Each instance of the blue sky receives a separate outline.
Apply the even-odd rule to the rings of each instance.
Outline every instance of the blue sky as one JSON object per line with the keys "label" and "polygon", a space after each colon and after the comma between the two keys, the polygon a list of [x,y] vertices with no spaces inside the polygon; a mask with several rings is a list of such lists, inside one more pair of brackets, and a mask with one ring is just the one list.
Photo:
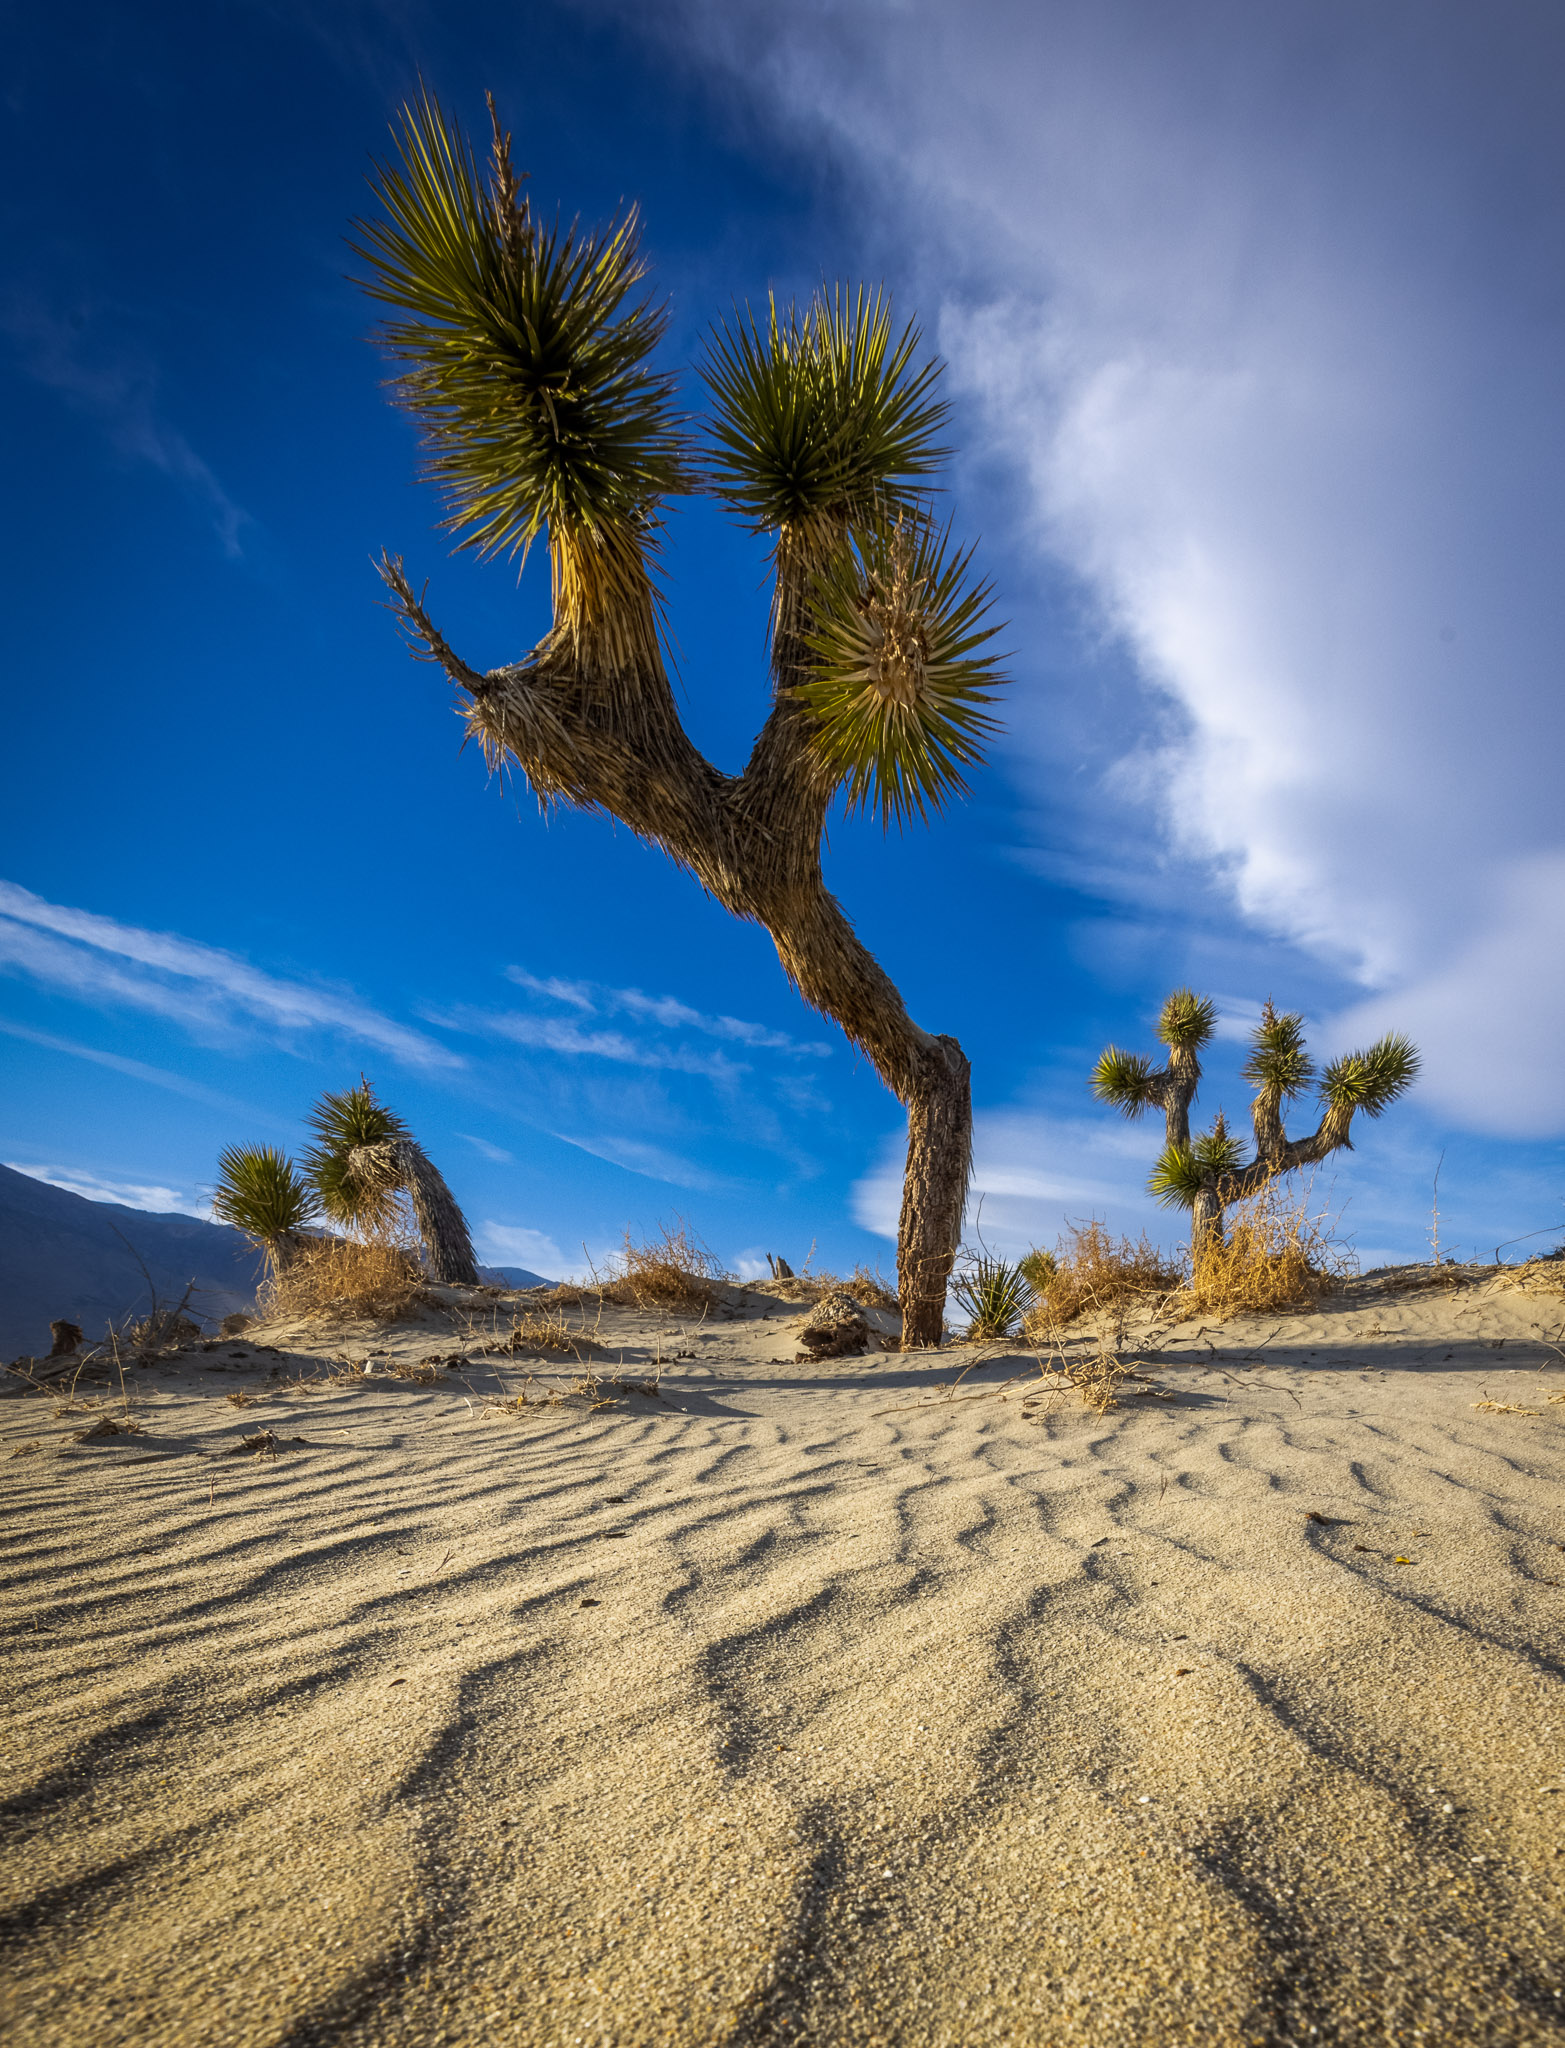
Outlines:
{"label": "blue sky", "polygon": [[[955,412],[950,509],[996,583],[1013,659],[1006,732],[967,806],[903,839],[835,818],[828,878],[926,1028],[955,1032],[973,1059],[984,1236],[1049,1243],[1068,1215],[1180,1233],[1140,1192],[1154,1138],[1093,1109],[1084,1076],[1107,1039],[1142,1045],[1166,988],[1187,980],[1218,995],[1227,1020],[1201,1104],[1242,1114],[1242,1026],[1265,994],[1306,1011],[1323,1052],[1402,1025],[1427,1049],[1427,1079],[1329,1177],[1364,1260],[1423,1255],[1437,1159],[1443,1241],[1469,1251],[1565,1221],[1565,817],[1559,798],[1565,477],[1565,29],[1544,6],[1027,4],[424,4],[285,0],[206,7],[143,3],[34,12],[16,28],[4,96],[7,729],[0,935],[0,1157],[91,1192],[197,1210],[223,1143],[294,1141],[313,1095],[367,1071],[439,1158],[491,1257],[557,1271],[678,1213],[726,1260],[893,1261],[900,1116],[871,1070],[789,992],[764,933],[736,925],[621,829],[537,808],[462,750],[447,687],[401,652],[369,564],[382,545],[404,554],[449,637],[478,666],[514,657],[543,629],[547,577],[449,556],[405,420],[388,407],[343,238],[396,105],[421,74],[472,124],[496,91],[539,204],[592,218],[639,200],[679,368],[732,302],[840,278],[884,281],[946,359]],[[763,557],[711,503],[672,513],[668,602],[689,726],[721,766],[738,767],[765,706]]]}

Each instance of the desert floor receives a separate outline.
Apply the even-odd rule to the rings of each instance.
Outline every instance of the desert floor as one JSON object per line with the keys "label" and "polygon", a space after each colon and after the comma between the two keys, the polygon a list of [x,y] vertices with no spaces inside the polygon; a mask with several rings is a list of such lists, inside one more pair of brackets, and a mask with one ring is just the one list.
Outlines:
{"label": "desert floor", "polygon": [[[91,1375],[2,1401],[5,2037],[23,2044],[592,2043],[1565,2042],[1565,1400],[1565,1293],[1539,1268],[1533,1287],[1503,1275],[1366,1278],[1308,1314],[1130,1332],[1143,1373],[1102,1416],[1045,1380],[1031,1357],[962,1350],[796,1364],[798,1303],[734,1288],[705,1319],[592,1310],[600,1388],[548,1401],[578,1370],[480,1348],[525,1301],[458,1294],[393,1330],[264,1328],[129,1373],[134,1435],[75,1437],[125,1406]],[[661,1375],[654,1395],[607,1384]]]}

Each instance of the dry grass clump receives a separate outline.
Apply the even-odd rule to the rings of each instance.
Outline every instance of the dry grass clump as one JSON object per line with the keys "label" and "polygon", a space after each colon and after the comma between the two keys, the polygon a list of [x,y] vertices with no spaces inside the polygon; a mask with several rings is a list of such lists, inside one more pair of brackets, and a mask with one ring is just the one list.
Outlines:
{"label": "dry grass clump", "polygon": [[363,1318],[390,1321],[405,1313],[425,1296],[425,1276],[415,1257],[402,1245],[373,1238],[363,1241],[333,1236],[310,1240],[267,1278],[262,1287],[262,1306],[267,1317],[324,1320]]}
{"label": "dry grass clump", "polygon": [[1351,1255],[1333,1241],[1326,1214],[1310,1210],[1308,1191],[1290,1193],[1280,1178],[1229,1211],[1224,1239],[1208,1238],[1193,1259],[1189,1285],[1189,1311],[1222,1319],[1248,1312],[1266,1312],[1305,1306],[1334,1289],[1352,1268]]}
{"label": "dry grass clump", "polygon": [[533,1309],[516,1318],[498,1346],[500,1350],[516,1353],[556,1352],[583,1358],[600,1347],[580,1329],[572,1329],[559,1312]]}
{"label": "dry grass clump", "polygon": [[610,1278],[601,1289],[602,1300],[644,1308],[683,1310],[710,1308],[716,1301],[715,1283],[724,1277],[721,1265],[684,1220],[678,1219],[642,1244],[635,1243],[627,1229]]}
{"label": "dry grass clump", "polygon": [[878,1269],[873,1272],[862,1262],[856,1265],[847,1285],[849,1290],[862,1304],[897,1312],[901,1306],[895,1288],[883,1279]]}
{"label": "dry grass clump", "polygon": [[1059,1328],[1090,1312],[1110,1309],[1120,1316],[1133,1305],[1152,1307],[1185,1286],[1185,1271],[1147,1238],[1115,1237],[1102,1222],[1094,1219],[1082,1224],[1068,1225],[1053,1254],[1035,1254],[1022,1264],[1022,1273],[1034,1286],[1037,1297],[1023,1327],[1030,1342],[1046,1342]]}

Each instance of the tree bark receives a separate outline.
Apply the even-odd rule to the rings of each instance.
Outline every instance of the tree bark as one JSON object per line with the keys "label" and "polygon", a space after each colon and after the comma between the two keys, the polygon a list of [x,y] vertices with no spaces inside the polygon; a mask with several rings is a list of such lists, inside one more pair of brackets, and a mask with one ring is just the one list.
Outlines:
{"label": "tree bark", "polygon": [[944,1035],[931,1040],[908,1099],[909,1133],[898,1245],[898,1280],[903,1328],[903,1350],[939,1346],[942,1336],[947,1287],[963,1222],[970,1169],[972,1128],[970,1065],[955,1038]]}
{"label": "tree bark", "polygon": [[1192,1260],[1198,1259],[1209,1241],[1221,1245],[1224,1240],[1224,1213],[1223,1204],[1215,1185],[1206,1185],[1198,1192],[1192,1213]]}

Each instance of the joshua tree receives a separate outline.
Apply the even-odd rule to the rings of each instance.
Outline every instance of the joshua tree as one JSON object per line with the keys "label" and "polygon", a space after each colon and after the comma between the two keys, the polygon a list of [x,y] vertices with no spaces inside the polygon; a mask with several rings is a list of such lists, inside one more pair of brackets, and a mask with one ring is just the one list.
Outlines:
{"label": "joshua tree", "polygon": [[[1191,1209],[1193,1252],[1211,1232],[1221,1240],[1225,1207],[1259,1190],[1273,1177],[1351,1147],[1350,1126],[1357,1110],[1375,1119],[1411,1085],[1420,1068],[1417,1051],[1403,1033],[1389,1033],[1366,1050],[1342,1055],[1318,1073],[1304,1046],[1302,1016],[1277,1013],[1269,998],[1251,1040],[1251,1052],[1242,1071],[1255,1090],[1251,1111],[1256,1155],[1247,1163],[1220,1110],[1210,1130],[1191,1140],[1188,1115],[1202,1075],[1199,1056],[1216,1023],[1215,1004],[1182,988],[1169,997],[1159,1018],[1158,1035],[1169,1048],[1167,1065],[1154,1071],[1150,1058],[1109,1046],[1091,1075],[1095,1095],[1135,1119],[1151,1106],[1165,1110],[1166,1142],[1149,1179],[1149,1189],[1166,1205]],[[1310,1136],[1289,1140],[1283,1124],[1284,1106],[1313,1088],[1323,1106],[1321,1121]]]}
{"label": "joshua tree", "polygon": [[[521,660],[481,674],[448,647],[396,557],[380,568],[415,653],[438,663],[463,694],[466,720],[491,765],[515,766],[539,797],[609,814],[661,849],[735,916],[764,925],[795,988],[861,1048],[908,1111],[909,1138],[897,1261],[906,1346],[936,1344],[967,1195],[971,1131],[969,1063],[954,1038],[922,1030],[823,882],[820,843],[835,796],[901,826],[960,793],[991,725],[988,594],[927,510],[946,410],[913,326],[896,331],[884,296],[843,290],[714,329],[701,367],[711,411],[701,438],[675,415],[673,378],[649,366],[666,319],[647,299],[634,209],[593,235],[538,222],[529,208],[496,116],[489,175],[428,95],[403,112],[396,161],[371,181],[385,213],[358,226],[367,292],[391,311],[380,337],[401,370],[396,396],[420,423],[451,530],[482,556],[522,553],[543,533],[552,569],[553,627]],[[663,658],[655,567],[663,499],[707,489],[771,546],[771,707],[742,775],[723,775],[696,750],[680,723]]]}
{"label": "joshua tree", "polygon": [[285,1265],[298,1249],[307,1226],[320,1215],[322,1204],[317,1190],[286,1155],[272,1147],[230,1147],[220,1154],[218,1179],[212,1199],[213,1215],[243,1231],[263,1251],[273,1271]]}
{"label": "joshua tree", "polygon": [[305,1163],[321,1209],[330,1220],[362,1233],[382,1228],[392,1220],[399,1194],[407,1194],[433,1279],[446,1283],[475,1285],[478,1276],[465,1219],[443,1178],[400,1118],[377,1100],[369,1083],[362,1078],[358,1087],[339,1094],[324,1094],[307,1119],[317,1141]]}

